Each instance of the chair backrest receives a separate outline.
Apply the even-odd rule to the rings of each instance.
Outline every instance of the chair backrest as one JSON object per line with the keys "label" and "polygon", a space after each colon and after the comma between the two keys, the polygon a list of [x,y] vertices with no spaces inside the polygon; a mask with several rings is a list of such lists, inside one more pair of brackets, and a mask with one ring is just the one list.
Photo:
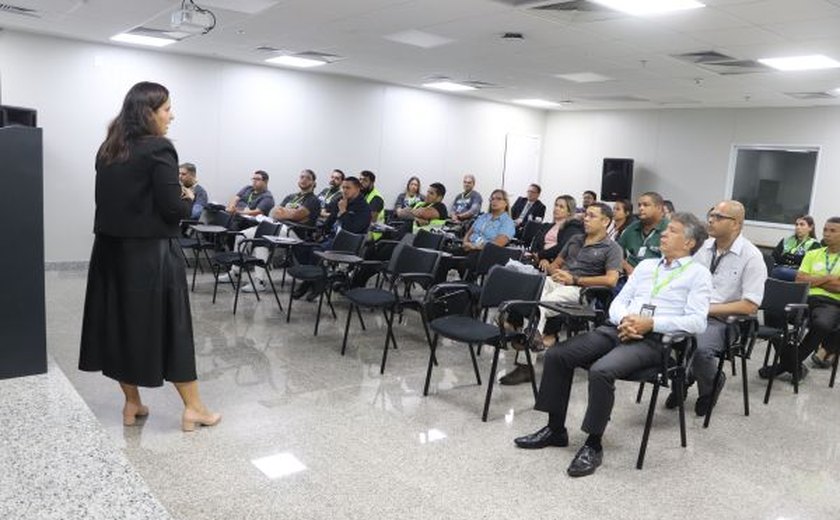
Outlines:
{"label": "chair backrest", "polygon": [[433,233],[421,228],[417,233],[414,238],[412,245],[417,248],[424,248],[438,251],[442,248],[445,236],[440,233]]}
{"label": "chair backrest", "polygon": [[540,273],[524,273],[498,265],[491,268],[485,280],[478,305],[482,308],[496,307],[504,301],[515,300],[538,301],[541,296],[544,282],[546,277]]}
{"label": "chair backrest", "polygon": [[475,273],[476,276],[482,276],[487,274],[493,266],[506,264],[509,259],[520,260],[522,255],[522,250],[516,248],[512,248],[499,246],[493,243],[486,243],[479,255],[477,262]]}
{"label": "chair backrest", "polygon": [[223,210],[209,209],[205,209],[201,216],[201,220],[208,225],[215,225],[224,227],[230,229],[232,220],[232,215]]}
{"label": "chair backrest", "polygon": [[807,303],[809,284],[807,283],[783,281],[771,278],[767,278],[765,285],[765,289],[761,308],[764,314],[764,324],[767,326],[781,329],[786,327],[786,318],[784,309],[787,304],[796,303]]}
{"label": "chair backrest", "polygon": [[366,234],[355,234],[342,229],[335,236],[331,249],[333,251],[358,255],[360,255],[366,239]]}
{"label": "chair backrest", "polygon": [[542,222],[535,221],[531,220],[526,222],[521,235],[521,242],[527,247],[525,248],[531,249],[534,239],[542,226]]}
{"label": "chair backrest", "polygon": [[278,223],[269,220],[265,220],[259,223],[255,231],[255,238],[266,236],[277,235],[279,232],[282,225]]}
{"label": "chair backrest", "polygon": [[400,244],[394,254],[393,269],[391,272],[395,274],[414,273],[418,273],[435,274],[440,258],[440,254],[435,251],[430,251],[416,248],[412,246]]}

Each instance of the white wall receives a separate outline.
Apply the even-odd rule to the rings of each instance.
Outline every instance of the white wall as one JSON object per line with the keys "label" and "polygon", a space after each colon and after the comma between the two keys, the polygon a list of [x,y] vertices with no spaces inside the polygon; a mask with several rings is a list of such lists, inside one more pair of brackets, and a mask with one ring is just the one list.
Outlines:
{"label": "white wall", "polygon": [[[726,195],[731,150],[734,144],[791,145],[817,145],[821,147],[816,176],[816,197],[811,212],[817,221],[818,235],[826,218],[840,214],[840,107],[765,109],[705,109],[585,112],[553,112],[547,119],[542,176],[544,194],[569,193],[577,197],[586,189],[600,190],[602,158],[607,157],[629,157],[635,159],[633,197],[645,191],[653,190],[674,201],[677,209],[691,211],[699,216]],[[773,245],[788,231],[749,226],[744,233],[758,244]]]}
{"label": "white wall", "polygon": [[452,197],[459,189],[462,173],[475,173],[479,191],[486,192],[500,185],[506,133],[543,135],[546,115],[540,111],[348,78],[257,66],[9,32],[0,32],[0,65],[3,103],[36,108],[44,132],[46,261],[86,261],[92,244],[94,154],[128,87],[140,80],[159,81],[171,90],[175,119],[169,133],[182,160],[197,163],[200,179],[213,200],[224,201],[249,180],[253,170],[264,169],[271,174],[270,189],[278,198],[296,189],[297,174],[303,167],[315,170],[322,188],[331,169],[338,167],[350,174],[367,168],[377,173],[377,185],[390,205],[410,175],[419,175],[424,183],[443,181]]}

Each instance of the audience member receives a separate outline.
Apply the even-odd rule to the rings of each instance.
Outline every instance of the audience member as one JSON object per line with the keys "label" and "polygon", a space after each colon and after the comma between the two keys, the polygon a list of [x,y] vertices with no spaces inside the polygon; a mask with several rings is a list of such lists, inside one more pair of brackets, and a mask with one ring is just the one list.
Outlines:
{"label": "audience member", "polygon": [[345,177],[343,171],[339,169],[334,169],[331,173],[328,186],[323,189],[318,195],[318,198],[322,208],[321,217],[325,218],[329,215],[322,213],[326,211],[329,205],[341,197],[341,185]]}
{"label": "audience member", "polygon": [[413,176],[408,179],[405,191],[399,194],[395,202],[394,211],[398,213],[400,209],[413,209],[417,203],[425,201],[421,192],[420,194],[421,187],[420,178]]}
{"label": "audience member", "polygon": [[[363,197],[368,204],[371,212],[370,219],[371,224],[376,223],[385,224],[384,211],[384,199],[375,186],[376,176],[372,171],[365,170],[360,173],[359,179],[361,184]],[[382,232],[370,232],[372,240],[378,240],[382,237]]]}
{"label": "audience member", "polygon": [[401,219],[413,222],[413,230],[439,228],[443,226],[448,216],[446,205],[442,201],[446,192],[444,185],[436,182],[431,184],[427,190],[425,200],[416,203],[410,208],[397,208],[396,213],[397,217]]}
{"label": "audience member", "polygon": [[663,209],[664,215],[666,219],[670,219],[671,215],[676,212],[674,204],[671,200],[663,200]]}
{"label": "audience member", "polygon": [[[713,288],[706,329],[697,338],[697,347],[688,364],[688,386],[696,380],[698,387],[698,398],[695,405],[695,413],[699,416],[705,416],[716,402],[726,380],[725,373],[721,373],[717,388],[713,386],[719,358],[723,353],[727,328],[726,317],[735,314],[754,315],[762,302],[767,271],[761,252],[741,234],[746,211],[739,201],[730,200],[721,202],[708,215],[708,233],[710,237],[694,256],[696,262],[708,268],[712,276]],[[672,391],[665,403],[667,408],[675,408],[679,403],[678,399],[685,398]]]}
{"label": "audience member", "polygon": [[468,221],[476,217],[480,212],[482,201],[482,197],[478,192],[474,190],[475,184],[475,176],[468,174],[463,177],[463,187],[464,191],[456,196],[451,206],[449,214],[451,219],[456,222],[463,222]]}
{"label": "audience member", "polygon": [[597,193],[591,190],[585,190],[582,195],[582,207],[584,211],[593,203],[597,202]]}
{"label": "audience member", "polygon": [[646,192],[639,197],[638,204],[639,213],[638,220],[630,224],[620,236],[618,242],[624,250],[625,258],[623,265],[624,271],[629,275],[640,261],[644,259],[662,257],[659,249],[661,236],[669,222],[664,218],[663,201],[662,196],[655,192]]}
{"label": "audience member", "polygon": [[613,207],[613,220],[607,231],[609,237],[613,240],[617,241],[623,232],[634,220],[632,203],[626,199],[620,199],[615,201]]}
{"label": "audience member", "polygon": [[603,458],[602,437],[607,426],[614,403],[615,380],[645,368],[661,364],[661,334],[682,331],[698,334],[706,328],[712,285],[709,271],[690,257],[703,242],[706,234],[699,219],[689,213],[676,213],[668,225],[661,241],[663,259],[646,259],[639,264],[609,308],[610,323],[585,334],[574,336],[546,353],[536,409],[549,413],[548,425],[532,434],[514,439],[519,448],[538,449],[550,446],[568,447],[568,434],[565,426],[575,368],[588,366],[588,399],[582,430],[589,435],[569,466],[566,473],[573,477],[590,475],[601,465]]}
{"label": "audience member", "polygon": [[816,239],[814,219],[807,215],[796,219],[794,234],[779,241],[772,254],[774,265],[769,277],[786,281],[794,281],[801,263],[806,253],[811,250],[820,248],[820,242]]}
{"label": "audience member", "polygon": [[[808,300],[809,312],[809,324],[808,331],[798,348],[798,360],[792,348],[782,348],[779,364],[766,367],[759,370],[759,375],[763,378],[769,378],[771,373],[778,375],[786,372],[790,373],[822,343],[826,350],[836,355],[840,344],[840,264],[840,217],[831,217],[826,222],[823,229],[824,247],[809,251],[805,254],[796,276],[796,281],[810,283]],[[805,366],[800,365],[800,379],[807,374]]]}
{"label": "audience member", "polygon": [[197,183],[197,175],[196,166],[192,163],[184,163],[179,166],[179,180],[182,186],[194,193],[194,197],[189,219],[198,220],[208,202],[208,195],[205,189]]}
{"label": "audience member", "polygon": [[268,189],[269,174],[264,171],[258,169],[252,176],[252,185],[244,187],[230,200],[227,207],[227,211],[232,214],[236,214],[248,216],[257,216],[259,215],[268,216],[275,203],[272,193]]}
{"label": "audience member", "polygon": [[541,187],[536,184],[530,184],[524,197],[518,197],[511,210],[511,215],[517,227],[520,228],[529,221],[534,221],[541,222],[545,215],[546,207],[539,199],[541,192]]}
{"label": "audience member", "polygon": [[567,195],[561,195],[555,199],[553,211],[553,223],[544,223],[537,233],[531,245],[531,250],[537,257],[537,261],[543,270],[548,263],[553,261],[571,237],[584,233],[583,222],[575,218],[576,202],[573,196]]}

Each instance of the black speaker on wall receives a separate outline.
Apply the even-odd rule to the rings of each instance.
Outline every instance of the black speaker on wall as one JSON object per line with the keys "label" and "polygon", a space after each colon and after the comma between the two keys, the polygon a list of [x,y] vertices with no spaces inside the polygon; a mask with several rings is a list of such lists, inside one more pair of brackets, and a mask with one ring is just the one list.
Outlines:
{"label": "black speaker on wall", "polygon": [[633,175],[633,170],[634,160],[626,158],[604,158],[602,170],[601,197],[601,201],[615,201],[621,199],[631,199]]}

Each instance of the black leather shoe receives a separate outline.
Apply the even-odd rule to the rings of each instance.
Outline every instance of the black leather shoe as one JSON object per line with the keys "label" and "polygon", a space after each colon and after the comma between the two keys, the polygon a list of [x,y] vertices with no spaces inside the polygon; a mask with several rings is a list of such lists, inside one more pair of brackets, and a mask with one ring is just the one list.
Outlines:
{"label": "black leather shoe", "polygon": [[565,429],[559,432],[555,432],[548,426],[546,426],[532,434],[520,437],[514,439],[515,444],[519,447],[525,449],[541,449],[549,446],[562,447],[568,446],[568,435]]}
{"label": "black leather shoe", "polygon": [[767,365],[769,366],[762,367],[758,370],[758,374],[761,379],[769,379],[772,375],[774,378],[786,371],[779,365]]}
{"label": "black leather shoe", "polygon": [[688,390],[688,385],[684,383],[683,386],[681,400],[676,390],[672,390],[668,396],[665,401],[665,408],[670,410],[678,408],[680,402],[684,402],[687,396]]}
{"label": "black leather shoe", "polygon": [[311,288],[311,284],[304,282],[296,287],[292,294],[292,299],[299,299],[303,297]]}
{"label": "black leather shoe", "polygon": [[567,470],[567,474],[572,477],[578,477],[587,476],[593,474],[597,468],[602,464],[603,456],[603,451],[597,451],[590,446],[584,445],[579,450],[570,464]]}
{"label": "black leather shoe", "polygon": [[531,375],[527,365],[517,364],[514,370],[500,378],[499,383],[502,385],[515,385],[525,383],[531,381]]}
{"label": "black leather shoe", "polygon": [[695,405],[695,412],[697,416],[706,416],[711,408],[715,406],[721,391],[726,382],[726,378],[725,374],[721,372],[719,382],[718,380],[718,385],[712,393],[713,394],[698,397],[698,399]]}

